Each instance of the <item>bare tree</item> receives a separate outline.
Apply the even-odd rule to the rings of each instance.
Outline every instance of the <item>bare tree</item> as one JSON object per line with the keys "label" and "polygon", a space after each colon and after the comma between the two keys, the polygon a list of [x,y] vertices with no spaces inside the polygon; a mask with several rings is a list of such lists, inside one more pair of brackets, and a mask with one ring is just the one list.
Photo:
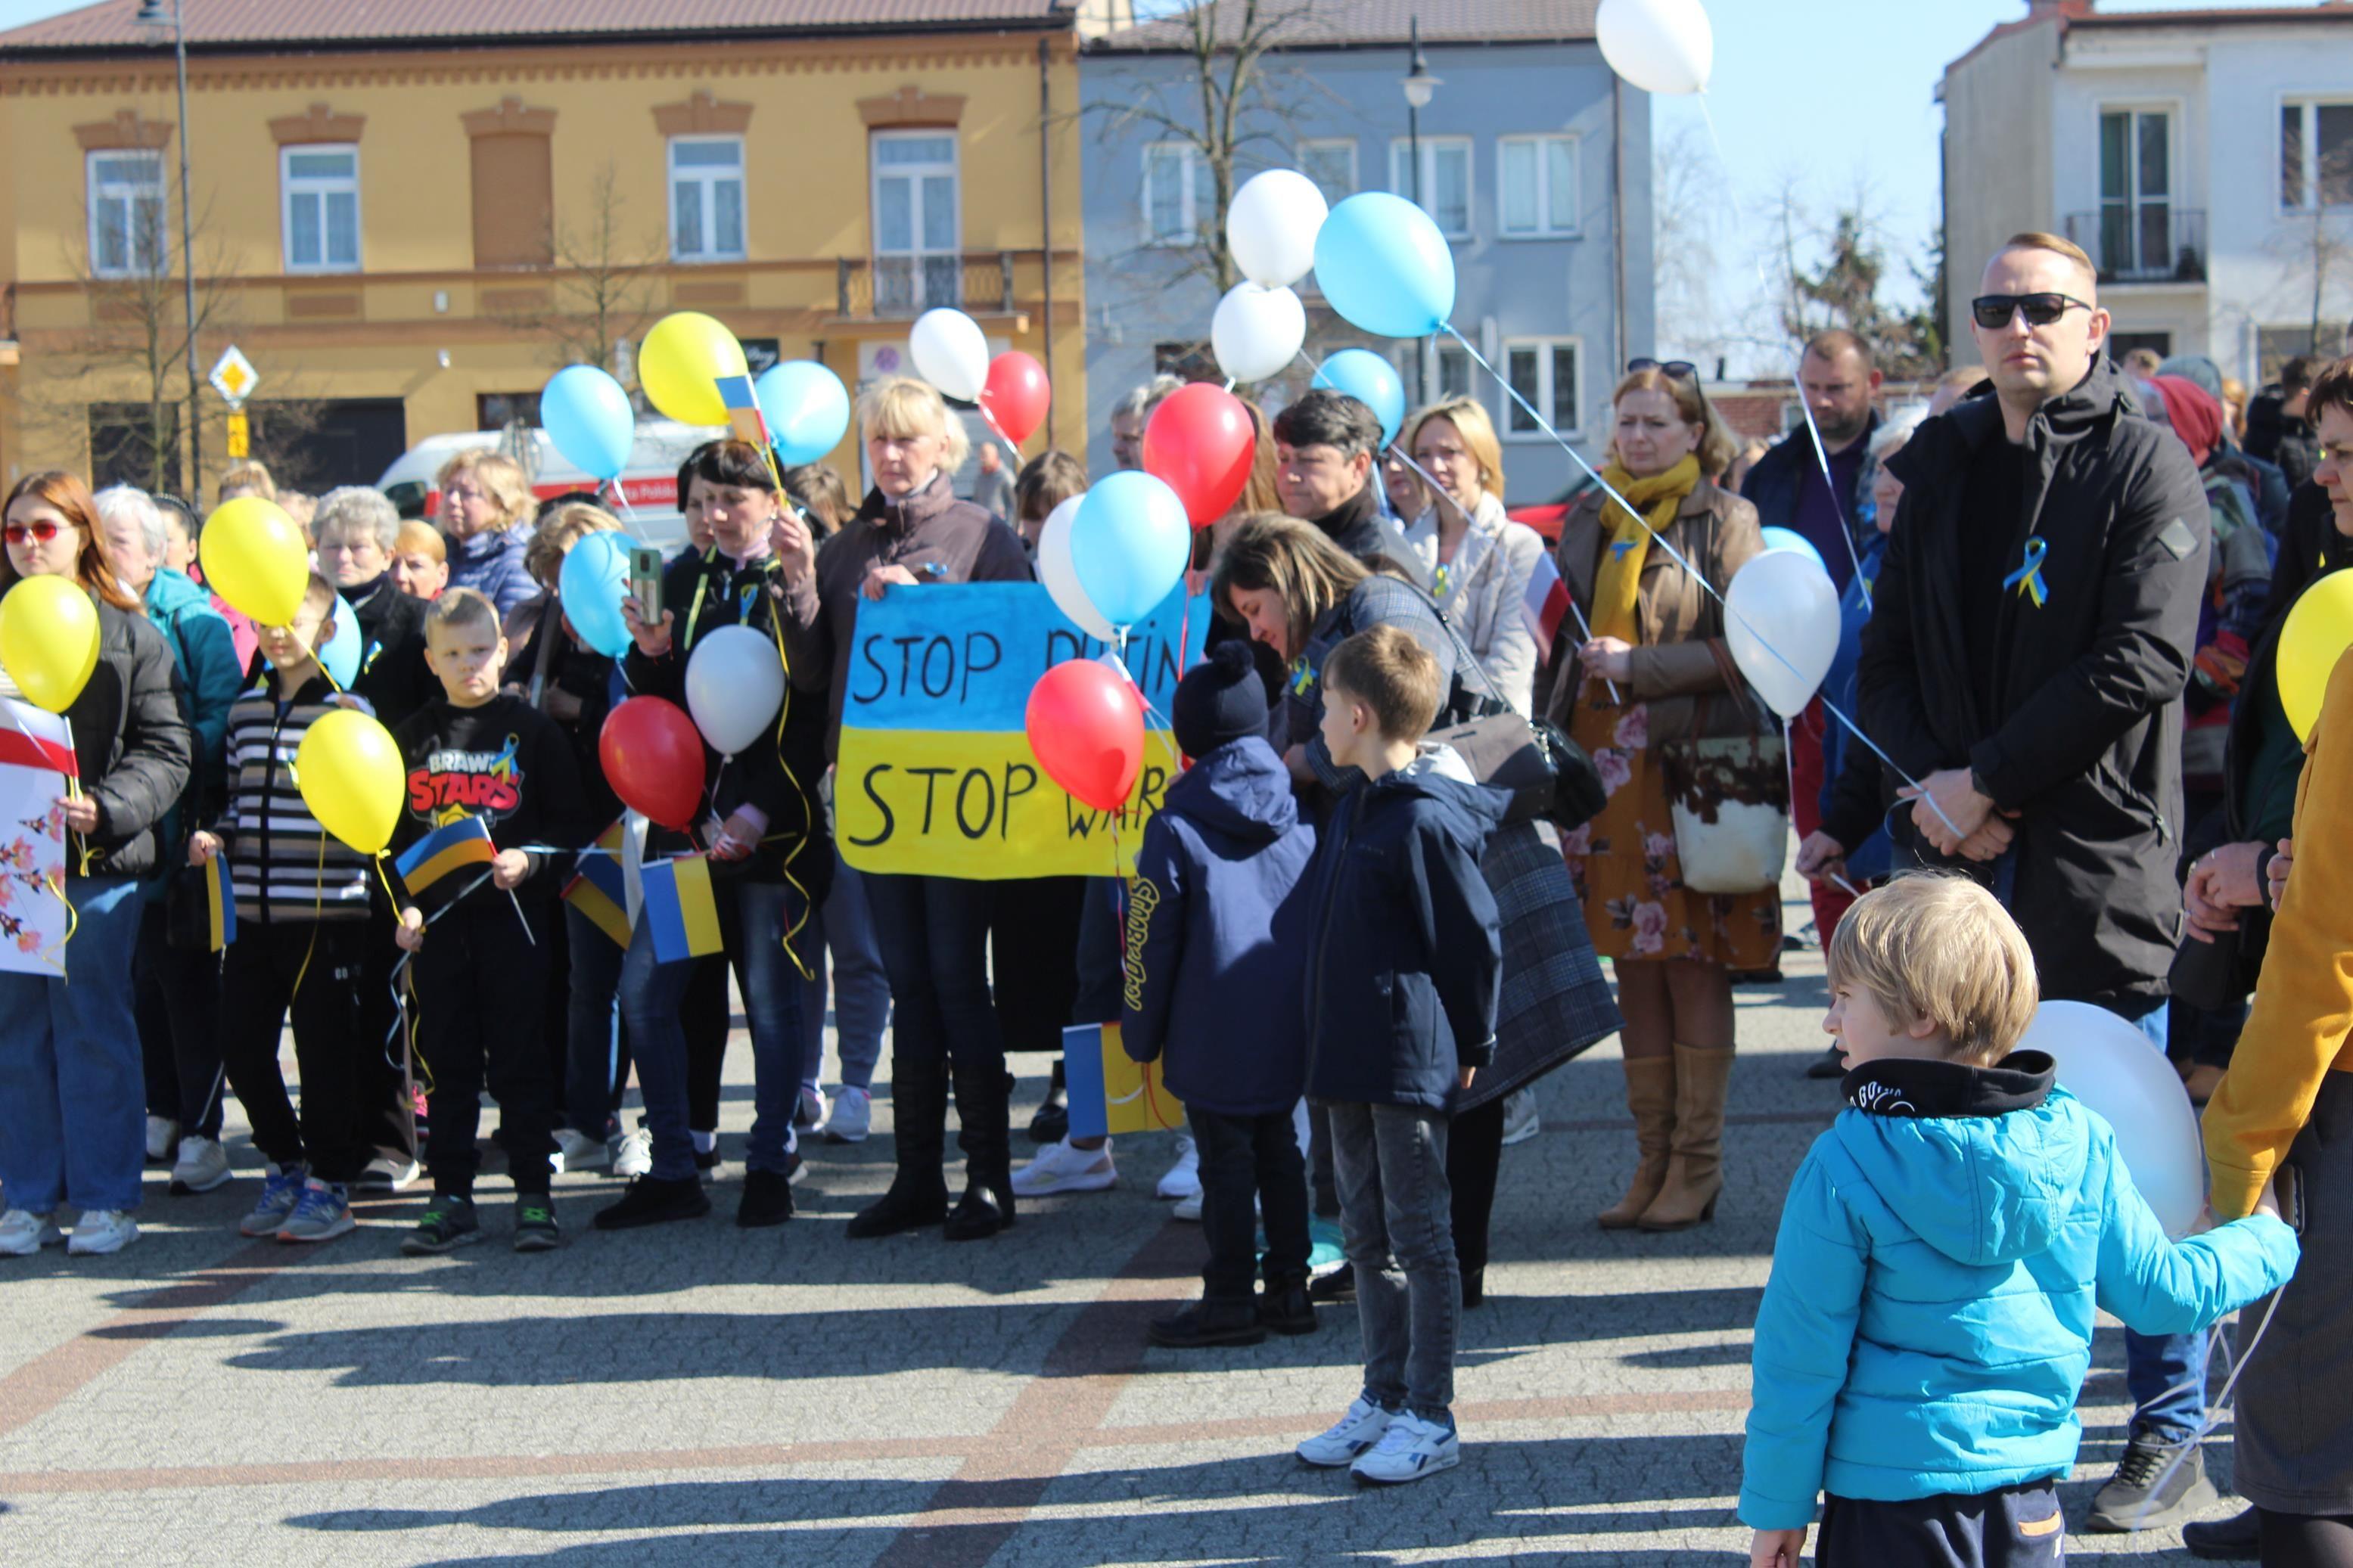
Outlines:
{"label": "bare tree", "polygon": [[1675,135],[1654,142],[1652,163],[1656,308],[1662,325],[1661,336],[1695,358],[1711,359],[1723,353],[1734,340],[1717,318],[1712,268],[1717,248],[1723,176],[1703,132],[1688,125]]}
{"label": "bare tree", "polygon": [[555,224],[551,233],[548,300],[544,310],[501,315],[501,323],[544,344],[554,368],[574,363],[593,364],[619,375],[617,345],[634,337],[655,313],[657,271],[667,260],[667,241],[659,227],[633,226],[626,215],[627,201],[616,163],[607,160],[593,176],[586,204],[577,222]]}

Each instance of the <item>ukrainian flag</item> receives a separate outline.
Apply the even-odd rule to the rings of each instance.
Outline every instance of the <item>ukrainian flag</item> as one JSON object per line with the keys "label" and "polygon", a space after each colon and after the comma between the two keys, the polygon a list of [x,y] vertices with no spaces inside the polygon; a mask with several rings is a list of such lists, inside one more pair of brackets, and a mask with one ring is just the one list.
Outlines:
{"label": "ukrainian flag", "polygon": [[696,854],[649,863],[642,870],[643,917],[649,923],[655,957],[658,963],[673,963],[722,952],[716,905],[706,858]]}
{"label": "ukrainian flag", "polygon": [[467,866],[490,866],[497,853],[485,823],[478,816],[469,816],[460,817],[426,836],[396,858],[396,868],[412,899],[421,899],[427,889]]}
{"label": "ukrainian flag", "polygon": [[563,897],[625,951],[630,940],[631,929],[628,915],[625,872],[619,857],[626,852],[622,823],[617,822],[579,856],[577,872],[565,889]]}
{"label": "ukrainian flag", "polygon": [[770,443],[770,437],[751,377],[729,375],[716,378],[716,385],[728,414],[731,426],[735,437],[765,450]]}
{"label": "ukrainian flag", "polygon": [[235,902],[223,858],[217,854],[205,863],[205,875],[209,952],[219,952],[237,938],[237,922]]}

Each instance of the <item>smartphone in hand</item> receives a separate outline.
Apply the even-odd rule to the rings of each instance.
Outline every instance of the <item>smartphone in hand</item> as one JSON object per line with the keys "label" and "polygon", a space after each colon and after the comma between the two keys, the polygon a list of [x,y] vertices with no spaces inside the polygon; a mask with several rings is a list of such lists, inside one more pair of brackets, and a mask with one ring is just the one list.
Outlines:
{"label": "smartphone in hand", "polygon": [[637,602],[640,619],[649,626],[658,626],[663,614],[662,593],[662,560],[659,548],[648,545],[631,545],[628,551],[628,581],[630,596]]}

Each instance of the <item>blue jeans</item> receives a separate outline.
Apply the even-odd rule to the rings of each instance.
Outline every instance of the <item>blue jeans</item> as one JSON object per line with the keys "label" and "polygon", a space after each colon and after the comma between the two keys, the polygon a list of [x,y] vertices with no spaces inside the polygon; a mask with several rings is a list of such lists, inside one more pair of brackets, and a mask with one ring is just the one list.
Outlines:
{"label": "blue jeans", "polygon": [[891,1021],[891,990],[874,932],[863,878],[836,852],[831,891],[803,933],[813,977],[802,983],[805,1049],[802,1087],[816,1089],[821,1077],[829,954],[841,1084],[869,1089],[881,1057],[883,1032]]}
{"label": "blue jeans", "polygon": [[568,904],[565,910],[569,945],[565,1103],[567,1123],[584,1135],[602,1140],[615,1133],[626,1072],[617,1001],[625,952],[594,921]]}
{"label": "blue jeans", "polygon": [[[2155,1337],[2126,1331],[2126,1389],[2136,1406],[2129,1431],[2152,1436],[2171,1446],[2190,1440],[2204,1418],[2206,1403],[2206,1371],[2211,1339],[2206,1331]],[[2145,1016],[2131,1020],[2162,1054],[2168,1046],[2168,1009],[2162,1005]]]}
{"label": "blue jeans", "polygon": [[1003,1070],[1003,1036],[990,991],[987,955],[992,896],[987,883],[924,876],[874,874],[864,879],[873,925],[895,1005],[892,1036],[894,1059]]}
{"label": "blue jeans", "polygon": [[[797,1144],[792,1120],[798,1093],[802,1040],[800,978],[782,949],[791,890],[784,885],[743,881],[715,888],[723,935],[744,1004],[754,1054],[754,1118],[745,1160],[747,1169],[785,1172]],[[651,1176],[667,1182],[691,1179],[696,1173],[690,1126],[687,1049],[680,1012],[696,961],[656,962],[648,922],[640,921],[621,963],[619,1002],[645,1104],[645,1123],[653,1139]]]}
{"label": "blue jeans", "polygon": [[66,979],[0,972],[0,1177],[7,1207],[47,1215],[63,1201],[84,1212],[135,1210],[140,1205],[144,1156],[144,1078],[131,985],[132,956],[137,943],[142,907],[137,883],[124,877],[75,879],[67,885],[79,919],[65,954]]}
{"label": "blue jeans", "polygon": [[1461,1308],[1459,1268],[1451,1229],[1451,1190],[1446,1170],[1449,1125],[1446,1118],[1398,1106],[1327,1101],[1347,1258],[1354,1268],[1365,1360],[1364,1399],[1391,1412],[1403,1410],[1450,1426],[1457,1331]]}

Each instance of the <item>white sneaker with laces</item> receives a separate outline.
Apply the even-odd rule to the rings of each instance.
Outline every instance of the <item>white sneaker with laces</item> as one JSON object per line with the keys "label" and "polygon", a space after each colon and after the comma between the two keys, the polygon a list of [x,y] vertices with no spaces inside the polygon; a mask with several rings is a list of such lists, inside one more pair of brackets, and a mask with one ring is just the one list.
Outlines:
{"label": "white sneaker with laces", "polygon": [[1303,1462],[1323,1468],[1337,1468],[1351,1465],[1358,1457],[1377,1444],[1395,1417],[1393,1414],[1360,1396],[1355,1400],[1340,1421],[1324,1432],[1298,1445],[1294,1452]]}
{"label": "white sneaker with laces", "polygon": [[420,1173],[418,1162],[396,1154],[381,1154],[369,1162],[358,1178],[350,1184],[353,1190],[369,1193],[397,1193],[415,1182]]}
{"label": "white sneaker with laces", "polygon": [[180,1140],[176,1160],[170,1175],[170,1192],[175,1195],[189,1195],[212,1192],[231,1180],[232,1171],[226,1151],[218,1141],[191,1134]]}
{"label": "white sneaker with laces", "polygon": [[1198,1153],[1195,1139],[1180,1135],[1177,1142],[1178,1156],[1176,1162],[1159,1180],[1155,1190],[1161,1199],[1179,1199],[1198,1197],[1201,1190],[1198,1173]]}
{"label": "white sneaker with laces", "polygon": [[819,1130],[819,1135],[828,1142],[856,1143],[865,1142],[871,1133],[871,1097],[868,1089],[844,1085],[839,1088],[831,1104],[830,1112]]}
{"label": "white sneaker with laces", "polygon": [[795,1126],[815,1128],[825,1121],[828,1112],[828,1100],[821,1089],[805,1086],[799,1092],[794,1119]]}
{"label": "white sneaker with laces", "polygon": [[568,1126],[555,1130],[554,1138],[557,1147],[554,1169],[559,1173],[569,1171],[575,1172],[602,1167],[611,1163],[612,1152],[604,1140],[593,1137]]}
{"label": "white sneaker with laces", "polygon": [[628,1130],[612,1141],[611,1170],[616,1177],[631,1180],[650,1174],[652,1142],[650,1131],[641,1127]]}
{"label": "white sneaker with laces", "polygon": [[35,1214],[20,1209],[10,1209],[0,1215],[0,1256],[17,1257],[34,1256],[44,1247],[62,1244],[66,1238],[48,1214]]}
{"label": "white sneaker with laces", "polygon": [[1116,1174],[1109,1142],[1095,1149],[1076,1149],[1064,1141],[1042,1146],[1035,1157],[1011,1175],[1011,1185],[1017,1196],[1040,1196],[1060,1193],[1102,1191],[1115,1185]]}
{"label": "white sneaker with laces", "polygon": [[1536,1135],[1542,1129],[1534,1090],[1529,1088],[1523,1088],[1505,1096],[1501,1145],[1506,1147],[1522,1142]]}
{"label": "white sneaker with laces", "polygon": [[1460,1444],[1455,1429],[1407,1412],[1395,1416],[1377,1445],[1358,1457],[1350,1467],[1352,1475],[1362,1485],[1394,1485],[1412,1481],[1453,1467],[1460,1463]]}
{"label": "white sneaker with laces", "polygon": [[117,1211],[85,1211],[77,1220],[68,1243],[68,1254],[75,1256],[109,1255],[119,1252],[140,1237],[138,1227],[127,1213]]}
{"label": "white sneaker with laces", "polygon": [[1202,1195],[1198,1190],[1193,1195],[1177,1200],[1170,1213],[1175,1220],[1197,1223],[1201,1220],[1203,1202]]}
{"label": "white sneaker with laces", "polygon": [[145,1117],[146,1145],[146,1160],[152,1163],[161,1163],[172,1160],[180,1136],[180,1125],[174,1119],[152,1115]]}

